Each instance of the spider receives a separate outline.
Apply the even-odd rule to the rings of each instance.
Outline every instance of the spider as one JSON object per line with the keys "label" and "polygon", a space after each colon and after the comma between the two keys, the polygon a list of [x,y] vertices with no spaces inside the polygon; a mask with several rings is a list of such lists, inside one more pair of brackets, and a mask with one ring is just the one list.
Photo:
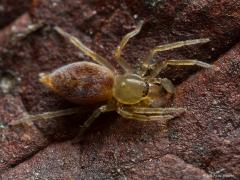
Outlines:
{"label": "spider", "polygon": [[[153,65],[151,62],[156,53],[191,45],[210,42],[208,38],[182,41],[164,45],[160,45],[150,50],[143,62],[141,69],[137,71],[132,69],[121,55],[123,49],[126,45],[128,41],[139,33],[142,27],[144,22],[140,21],[134,30],[124,36],[115,51],[114,56],[122,71],[115,68],[105,58],[94,52],[83,44],[80,40],[66,32],[56,25],[54,29],[58,34],[67,39],[87,56],[91,57],[94,63],[85,61],[72,63],[61,67],[50,73],[40,73],[40,82],[67,100],[80,105],[87,104],[101,104],[88,118],[81,127],[78,137],[81,137],[87,129],[101,113],[115,111],[124,118],[142,121],[151,121],[168,120],[176,117],[176,113],[181,114],[187,110],[184,108],[163,108],[158,102],[163,88],[166,93],[173,94],[175,90],[173,83],[168,78],[158,78],[157,75],[165,68],[170,65],[181,66],[188,66],[195,65],[206,68],[215,68],[215,66],[195,59],[181,60],[172,59],[157,63]],[[29,115],[23,118],[21,122],[34,120],[40,118],[46,119],[79,113],[79,109],[73,108],[52,112],[48,112],[36,115]]]}

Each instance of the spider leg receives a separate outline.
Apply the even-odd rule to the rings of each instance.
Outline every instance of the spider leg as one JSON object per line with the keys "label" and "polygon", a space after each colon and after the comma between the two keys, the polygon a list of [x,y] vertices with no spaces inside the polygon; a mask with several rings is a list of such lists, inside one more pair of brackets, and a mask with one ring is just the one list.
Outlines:
{"label": "spider leg", "polygon": [[173,49],[179,48],[185,46],[193,45],[195,44],[206,43],[210,41],[210,39],[206,38],[204,39],[198,39],[182,41],[177,42],[168,44],[162,45],[157,46],[151,50],[150,51],[146,58],[144,59],[142,69],[142,73],[141,71],[142,76],[144,76],[149,68],[151,61],[156,53]]}
{"label": "spider leg", "polygon": [[103,57],[99,55],[90,49],[86,46],[77,38],[64,31],[63,29],[57,26],[53,28],[62,36],[66,38],[79,49],[86,55],[90,57],[96,62],[99,64],[103,65],[108,68],[114,72],[116,71],[114,67]]}
{"label": "spider leg", "polygon": [[174,60],[166,60],[161,63],[157,64],[157,65],[151,73],[150,76],[152,78],[157,76],[161,71],[162,70],[168,66],[168,65],[181,66],[192,66],[194,65],[205,68],[211,68],[217,70],[218,70],[218,67],[215,66],[207,63],[205,62],[199,61],[195,59],[182,60],[178,60],[172,59]]}
{"label": "spider leg", "polygon": [[41,119],[46,120],[58,117],[66,116],[69,115],[83,113],[87,111],[80,108],[70,108],[68,109],[61,110],[50,112],[46,112],[41,114],[31,115],[27,114],[21,119],[17,121],[12,122],[8,125],[13,126],[20,124],[31,122],[33,122],[33,121]]}
{"label": "spider leg", "polygon": [[101,113],[113,111],[115,110],[115,106],[113,104],[109,104],[101,106],[94,111],[88,118],[84,123],[81,127],[80,125],[80,130],[77,136],[74,138],[73,143],[77,143],[82,140],[81,139],[83,135],[86,131],[100,115]]}
{"label": "spider leg", "polygon": [[140,21],[138,25],[136,26],[135,30],[132,31],[125,35],[122,39],[120,43],[116,49],[114,55],[114,56],[120,65],[125,71],[126,72],[130,72],[132,71],[130,66],[127,63],[123,57],[121,57],[122,51],[123,49],[126,45],[129,40],[133,37],[137,35],[140,31],[143,25],[143,21]]}
{"label": "spider leg", "polygon": [[[155,111],[155,112],[151,110],[152,111],[144,109],[143,113],[142,114],[140,113],[139,114],[137,109],[126,109],[118,108],[117,112],[123,117],[129,119],[131,119],[139,121],[163,121],[172,119],[176,116],[174,116],[169,113],[164,113],[160,111]],[[139,111],[140,112],[140,110]]]}
{"label": "spider leg", "polygon": [[180,114],[185,112],[187,110],[184,108],[160,108],[144,107],[136,107],[132,106],[134,107],[130,107],[127,109],[134,113],[148,115],[167,115]]}
{"label": "spider leg", "polygon": [[150,116],[139,114],[134,113],[129,111],[123,110],[118,110],[118,113],[123,117],[127,119],[130,119],[140,121],[145,121],[143,122],[150,121],[155,121],[164,120],[168,120],[173,118],[173,116],[169,115],[154,116]]}

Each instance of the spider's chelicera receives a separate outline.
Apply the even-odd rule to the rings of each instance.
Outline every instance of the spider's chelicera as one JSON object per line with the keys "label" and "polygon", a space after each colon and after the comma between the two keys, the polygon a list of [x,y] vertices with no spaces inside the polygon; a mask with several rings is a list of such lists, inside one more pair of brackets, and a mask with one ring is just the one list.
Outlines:
{"label": "spider's chelicera", "polygon": [[[150,51],[142,63],[142,67],[139,71],[135,71],[124,59],[121,55],[123,49],[129,40],[140,32],[143,22],[141,20],[133,31],[125,35],[114,53],[115,60],[121,67],[123,71],[119,71],[103,57],[94,52],[84,45],[80,40],[64,31],[59,27],[54,28],[59,34],[67,39],[78,48],[86,55],[92,58],[95,63],[87,62],[76,62],[59,68],[50,73],[40,73],[40,81],[45,85],[66,99],[77,104],[103,104],[94,111],[81,127],[79,135],[80,137],[102,112],[116,111],[120,115],[125,118],[141,121],[154,121],[171,119],[185,111],[185,108],[169,108],[161,107],[160,98],[163,89],[166,93],[173,94],[175,90],[174,86],[170,80],[166,78],[161,78],[157,77],[160,71],[170,65],[182,66],[195,65],[206,68],[215,68],[215,66],[209,64],[195,59],[178,60],[172,59],[159,62],[153,65],[152,60],[156,53],[186,46],[209,42],[209,38],[203,39],[198,39],[175,42],[170,44],[160,45],[150,50]],[[79,113],[79,109],[73,108],[74,109],[69,109],[35,115],[29,115],[23,118],[21,122],[41,118],[48,119],[61,116]]]}

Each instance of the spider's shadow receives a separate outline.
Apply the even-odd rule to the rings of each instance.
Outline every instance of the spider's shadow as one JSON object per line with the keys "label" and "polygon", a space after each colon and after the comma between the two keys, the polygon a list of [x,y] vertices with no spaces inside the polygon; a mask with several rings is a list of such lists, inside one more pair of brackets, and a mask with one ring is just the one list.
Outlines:
{"label": "spider's shadow", "polygon": [[129,119],[125,119],[120,116],[115,112],[107,113],[100,116],[88,130],[81,140],[77,145],[81,146],[81,152],[91,147],[96,147],[100,148],[106,145],[106,143],[110,145],[110,141],[114,140],[113,144],[126,143],[133,142],[143,144],[149,143],[150,141],[154,141],[154,139],[158,139],[160,137],[168,137],[169,132],[163,131],[172,126],[172,120],[169,120],[163,123],[159,121],[151,122],[143,122]]}

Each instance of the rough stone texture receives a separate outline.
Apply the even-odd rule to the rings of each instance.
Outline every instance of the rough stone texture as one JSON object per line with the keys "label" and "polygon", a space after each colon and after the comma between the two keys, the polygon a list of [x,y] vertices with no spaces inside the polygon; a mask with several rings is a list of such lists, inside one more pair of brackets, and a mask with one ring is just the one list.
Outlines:
{"label": "rough stone texture", "polygon": [[[0,38],[0,44],[5,46],[6,48],[6,44],[13,44],[22,39],[23,39],[31,32],[29,27],[31,27],[32,23],[32,18],[28,15],[30,14],[26,13],[24,14],[14,21],[8,26],[1,31]],[[2,46],[1,48],[3,48]]]}
{"label": "rough stone texture", "polygon": [[24,125],[24,127],[20,127],[15,129],[15,131],[11,130],[12,129],[7,128],[7,124],[18,117],[20,117],[24,112],[23,106],[20,98],[10,95],[6,95],[5,97],[1,97],[0,102],[0,117],[1,119],[0,126],[0,172],[1,172],[20,163],[30,156],[34,154],[38,151],[43,148],[47,145],[47,141],[45,137],[33,126],[29,125]]}
{"label": "rough stone texture", "polygon": [[240,44],[238,44],[218,60],[215,64],[221,68],[220,72],[207,71],[203,71],[195,76],[193,76],[179,86],[177,93],[178,94],[174,101],[174,106],[183,106],[188,108],[189,112],[183,117],[184,121],[173,121],[174,132],[174,136],[175,141],[172,145],[172,153],[179,154],[179,152],[184,159],[188,158],[188,162],[194,162],[211,173],[217,173],[230,175],[233,174],[238,178],[240,175],[240,169],[239,164],[240,160],[239,151],[239,136],[240,115],[239,111],[240,97],[240,90],[239,86],[240,74],[240,63],[239,59],[240,55]]}
{"label": "rough stone texture", "polygon": [[[109,178],[158,178],[162,176],[174,179],[189,179],[192,175],[203,179],[216,178],[214,179],[227,178],[237,179],[240,175],[240,148],[240,115],[239,111],[240,101],[240,44],[231,47],[239,41],[240,33],[240,2],[236,0],[230,1],[226,0],[218,1],[206,0],[182,1],[133,0],[117,1],[87,0],[71,1],[43,0],[31,10],[32,22],[44,21],[48,26],[29,35],[24,39],[11,43],[11,38],[6,36],[6,29],[10,29],[13,24],[0,32],[0,50],[0,64],[1,72],[0,83],[5,75],[10,72],[14,72],[14,76],[19,80],[8,94],[2,92],[0,100],[0,171],[3,179],[12,178],[24,179],[32,177],[57,179],[61,176],[70,179],[76,177],[98,179]],[[159,60],[170,58],[196,58],[209,62],[214,62],[222,69],[218,72],[207,70],[202,70],[196,73],[197,68],[169,68],[164,75],[170,77],[178,86],[176,94],[171,106],[186,107],[190,110],[184,115],[168,123],[168,129],[164,131],[161,123],[141,123],[124,119],[113,113],[102,115],[86,135],[83,144],[72,145],[67,139],[71,139],[77,132],[77,125],[85,120],[85,115],[60,118],[49,121],[38,121],[31,125],[27,125],[14,129],[8,128],[7,123],[18,120],[25,112],[34,113],[56,110],[74,106],[43,87],[38,81],[38,73],[48,71],[67,63],[87,59],[83,54],[51,30],[50,26],[56,24],[80,38],[87,45],[113,62],[112,55],[114,49],[124,34],[130,31],[139,19],[145,19],[146,23],[140,34],[128,44],[123,56],[135,67],[139,66],[138,60],[146,56],[149,49],[159,44],[181,40],[202,37],[209,37],[213,40],[208,44],[185,48],[164,53],[155,59]],[[0,84],[1,89],[5,87]]]}
{"label": "rough stone texture", "polygon": [[0,29],[4,27],[5,26],[10,23],[19,16],[28,10],[31,4],[31,0],[1,0],[0,3]]}
{"label": "rough stone texture", "polygon": [[[54,144],[49,146],[43,151],[39,153],[30,160],[28,160],[22,165],[17,167],[11,172],[3,175],[3,179],[39,179],[37,178],[46,179],[71,179],[75,178],[94,179],[105,179],[124,178],[130,177],[134,179],[143,179],[141,178],[150,179],[200,179],[207,180],[212,178],[202,170],[196,168],[173,155],[166,155],[160,158],[156,157],[152,159],[144,159],[140,162],[130,162],[121,164],[120,166],[111,168],[107,167],[101,167],[101,169],[92,168],[88,170],[82,170],[86,168],[79,163],[79,148],[68,142],[64,143]],[[56,151],[58,147],[62,151]],[[23,173],[22,169],[27,169]]]}

